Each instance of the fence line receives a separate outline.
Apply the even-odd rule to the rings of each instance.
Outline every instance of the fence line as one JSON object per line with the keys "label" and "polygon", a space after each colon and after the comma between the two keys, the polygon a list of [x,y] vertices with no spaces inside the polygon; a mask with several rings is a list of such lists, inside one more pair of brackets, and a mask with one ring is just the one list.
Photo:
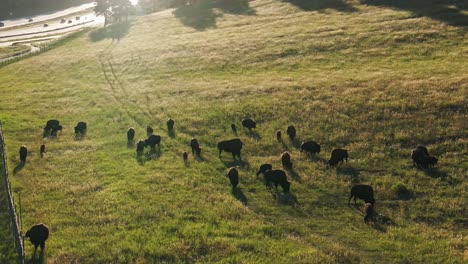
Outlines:
{"label": "fence line", "polygon": [[3,175],[5,183],[7,194],[11,225],[13,227],[12,230],[18,255],[18,263],[25,264],[25,254],[23,240],[21,235],[21,231],[19,225],[19,219],[16,210],[10,184],[9,177],[6,152],[5,143],[2,127],[2,124],[0,120],[0,153],[2,157],[2,161],[4,165],[3,168],[4,168]]}

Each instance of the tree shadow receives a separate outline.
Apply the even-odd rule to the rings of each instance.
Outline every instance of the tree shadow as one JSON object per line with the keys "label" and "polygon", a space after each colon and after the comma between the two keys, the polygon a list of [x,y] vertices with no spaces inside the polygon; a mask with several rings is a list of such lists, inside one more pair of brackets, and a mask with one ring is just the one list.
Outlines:
{"label": "tree shadow", "polygon": [[20,171],[24,168],[25,164],[25,162],[21,162],[14,168],[13,173],[14,176]]}
{"label": "tree shadow", "polygon": [[130,29],[131,25],[132,24],[128,21],[124,21],[126,22],[115,23],[110,25],[106,27],[100,28],[89,33],[89,37],[92,42],[97,42],[106,39],[119,40],[127,35]]}
{"label": "tree shadow", "polygon": [[343,0],[282,0],[282,2],[287,2],[291,4],[296,6],[305,11],[317,11],[330,8],[338,11],[345,12],[353,12],[357,11],[357,9]]}
{"label": "tree shadow", "polygon": [[204,30],[208,28],[212,28],[216,27],[216,19],[217,15],[213,12],[213,4],[211,0],[201,0],[189,5],[183,5],[178,7],[173,13],[184,25],[189,26],[198,30]]}
{"label": "tree shadow", "polygon": [[446,1],[436,0],[367,0],[362,0],[361,2],[368,5],[381,6],[406,10],[411,12],[418,16],[423,16],[432,18],[454,26],[468,26],[468,16],[466,13],[468,10],[468,1],[462,1],[448,0]]}
{"label": "tree shadow", "polygon": [[249,5],[249,1],[247,0],[219,0],[214,3],[214,8],[218,8],[224,12],[224,13],[228,13],[242,15],[254,15],[256,14],[255,10],[250,7]]}
{"label": "tree shadow", "polygon": [[247,197],[246,197],[241,189],[242,188],[232,188],[232,195],[240,202],[245,206],[247,206],[248,201]]}

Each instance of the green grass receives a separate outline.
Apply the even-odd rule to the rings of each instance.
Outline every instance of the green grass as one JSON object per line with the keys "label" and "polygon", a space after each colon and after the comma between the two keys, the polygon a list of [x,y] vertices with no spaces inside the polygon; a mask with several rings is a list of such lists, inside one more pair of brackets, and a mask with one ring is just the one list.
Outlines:
{"label": "green grass", "polygon": [[29,52],[31,49],[31,47],[27,45],[11,45],[13,46],[4,47],[0,47],[0,60],[8,58],[14,56],[20,55],[24,53]]}
{"label": "green grass", "polygon": [[[135,19],[129,28],[114,28],[94,34],[83,34],[69,40],[57,48],[0,69],[0,118],[3,122],[11,169],[18,164],[18,147],[26,143],[31,154],[26,166],[15,175],[15,190],[22,190],[24,226],[43,222],[51,228],[46,255],[48,263],[347,263],[463,263],[467,258],[466,246],[467,162],[466,157],[467,131],[466,127],[468,75],[466,71],[467,47],[466,28],[401,9],[347,2],[352,7],[345,10],[329,7],[309,10],[282,1],[259,0],[249,2],[248,12],[242,14],[209,7],[214,16],[210,22],[183,18],[190,12],[169,10]],[[266,191],[261,178],[254,175],[259,165],[268,162],[280,169],[280,155],[285,149],[292,153],[296,175],[290,175],[291,191],[298,203],[276,198]],[[243,162],[233,162],[229,153],[218,158],[216,142],[234,137],[229,127],[247,116],[257,120],[259,141],[241,129],[238,136],[244,141]],[[376,209],[380,216],[376,227],[364,224],[362,211],[347,207],[349,188],[356,183],[371,184],[376,192]],[[137,138],[144,138],[147,124],[163,137],[161,155],[137,161],[134,147],[127,148],[126,131],[131,125],[137,129]],[[277,129],[285,130],[290,123],[297,126],[299,141],[312,139],[322,144],[322,152],[314,158],[305,157],[287,138],[282,145],[273,136]],[[425,172],[413,168],[409,156],[412,148],[420,144],[428,147],[431,154],[440,158],[438,168]],[[324,164],[333,148],[348,148],[351,161],[334,170]],[[181,155],[193,136],[201,142],[203,161],[197,161],[190,155],[188,166],[184,166]],[[51,118],[59,119],[65,128],[58,139],[42,139],[42,126]],[[233,195],[226,174],[228,166],[239,165],[242,195]],[[88,134],[82,141],[73,140],[73,125],[82,120],[88,123]],[[164,122],[170,117],[176,121],[174,137],[168,135]],[[38,154],[40,142],[45,142],[48,152],[42,160]],[[119,32],[120,41],[105,37]],[[27,256],[31,256],[32,246],[26,243]]]}

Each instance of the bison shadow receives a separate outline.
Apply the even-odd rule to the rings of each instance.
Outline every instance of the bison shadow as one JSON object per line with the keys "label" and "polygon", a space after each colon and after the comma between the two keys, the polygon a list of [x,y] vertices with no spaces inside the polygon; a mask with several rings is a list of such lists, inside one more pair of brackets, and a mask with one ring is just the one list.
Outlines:
{"label": "bison shadow", "polygon": [[424,170],[425,174],[433,178],[439,178],[443,180],[446,180],[449,175],[446,172],[442,171],[441,171],[437,168],[431,168]]}
{"label": "bison shadow", "polygon": [[43,138],[45,138],[52,139],[57,138],[58,132],[56,131],[48,130],[44,130],[43,134]]}
{"label": "bison shadow", "polygon": [[168,130],[167,133],[169,137],[174,139],[175,137],[176,139],[176,133],[174,129],[170,129],[172,130]]}
{"label": "bison shadow", "polygon": [[248,201],[247,197],[246,197],[241,189],[242,188],[232,188],[232,195],[240,202],[245,206],[247,206]]}
{"label": "bison shadow", "polygon": [[340,175],[350,176],[353,178],[359,177],[360,175],[360,170],[351,166],[337,166],[336,169],[335,168],[337,174]]}
{"label": "bison shadow", "polygon": [[33,253],[33,254],[28,262],[28,264],[40,264],[47,263],[46,259],[45,258],[45,248],[44,250],[40,250],[39,255],[37,255],[37,248],[36,248]]}
{"label": "bison shadow", "polygon": [[288,151],[289,149],[289,148],[284,141],[283,138],[281,138],[278,140],[277,141],[282,147],[284,151]]}
{"label": "bison shadow", "polygon": [[292,140],[291,141],[292,146],[297,149],[300,149],[301,147],[302,142],[296,137],[297,138],[295,138]]}
{"label": "bison shadow", "polygon": [[89,33],[89,37],[92,42],[97,42],[106,39],[110,39],[114,40],[115,39],[119,40],[127,35],[131,26],[131,24],[128,20],[124,22],[117,23],[111,24],[112,25],[106,27],[100,28]]}
{"label": "bison shadow", "polygon": [[257,131],[254,131],[250,130],[252,131],[248,131],[247,130],[246,135],[253,139],[257,141],[261,140],[262,138]]}
{"label": "bison shadow", "polygon": [[228,168],[235,167],[239,167],[245,169],[251,168],[250,167],[250,163],[248,161],[244,160],[240,160],[234,159],[236,160],[226,161],[222,161],[225,167]]}
{"label": "bison shadow", "polygon": [[137,153],[136,155],[136,159],[139,164],[139,165],[143,166],[145,162],[144,155],[144,153]]}
{"label": "bison shadow", "polygon": [[194,155],[195,160],[199,162],[204,162],[205,160],[201,154],[199,155]]}
{"label": "bison shadow", "polygon": [[16,166],[15,167],[13,171],[13,175],[15,176],[18,172],[22,170],[25,165],[25,162],[21,162]]}
{"label": "bison shadow", "polygon": [[381,233],[386,233],[387,231],[386,227],[389,226],[397,226],[397,225],[391,218],[387,216],[374,211],[373,215],[371,219],[370,226],[378,231],[383,232]]}
{"label": "bison shadow", "polygon": [[85,135],[87,134],[85,130],[83,133],[75,133],[74,140],[78,141],[82,140],[87,136]]}
{"label": "bison shadow", "polygon": [[468,10],[468,1],[451,1],[449,6],[448,1],[432,0],[418,0],[406,1],[384,0],[364,0],[361,2],[367,5],[381,6],[400,9],[410,11],[416,16],[423,16],[438,20],[454,26],[468,26],[468,17],[465,12]]}
{"label": "bison shadow", "polygon": [[291,4],[296,6],[305,11],[317,11],[327,9],[329,8],[334,9],[338,11],[345,12],[353,12],[357,11],[357,9],[343,0],[282,0],[282,2],[287,2]]}
{"label": "bison shadow", "polygon": [[128,140],[127,143],[127,148],[131,148],[130,149],[134,148],[134,143],[136,142],[132,139],[133,140]]}
{"label": "bison shadow", "polygon": [[302,206],[295,195],[291,193],[285,193],[281,192],[274,190],[276,191],[272,191],[272,195],[277,201],[280,204],[288,205],[292,207],[300,207]]}
{"label": "bison shadow", "polygon": [[298,182],[302,182],[302,179],[300,175],[295,169],[290,169],[292,170],[287,170],[288,175],[294,180]]}

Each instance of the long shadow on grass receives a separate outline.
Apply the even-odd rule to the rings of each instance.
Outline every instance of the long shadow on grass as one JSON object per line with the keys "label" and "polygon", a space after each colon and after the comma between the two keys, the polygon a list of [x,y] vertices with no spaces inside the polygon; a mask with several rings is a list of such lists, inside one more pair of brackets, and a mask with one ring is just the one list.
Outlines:
{"label": "long shadow on grass", "polygon": [[441,171],[437,168],[430,168],[425,170],[425,174],[433,178],[440,178],[438,179],[446,180],[448,176],[447,172]]}
{"label": "long shadow on grass", "polygon": [[250,163],[246,160],[240,160],[234,159],[236,160],[228,160],[230,161],[221,160],[226,168],[237,167],[237,166],[241,168],[246,169],[250,168]]}
{"label": "long shadow on grass", "polygon": [[290,177],[294,180],[298,182],[302,182],[302,179],[300,175],[296,170],[292,169],[287,171]]}
{"label": "long shadow on grass", "polygon": [[380,6],[400,9],[409,11],[413,13],[417,16],[423,16],[438,20],[454,26],[468,26],[468,16],[466,13],[468,10],[468,1],[448,0],[445,1],[441,0],[362,0],[361,2],[368,5]]}
{"label": "long shadow on grass", "polygon": [[248,136],[253,139],[257,141],[261,140],[263,138],[257,133],[259,132],[253,131],[248,131],[246,132],[247,136]]}
{"label": "long shadow on grass", "polygon": [[232,195],[238,200],[245,206],[247,206],[248,199],[247,198],[242,191],[241,188],[232,188]]}
{"label": "long shadow on grass", "polygon": [[287,2],[292,4],[300,8],[305,11],[317,11],[330,8],[333,9],[343,12],[353,12],[357,11],[357,9],[343,0],[282,0],[282,2]]}
{"label": "long shadow on grass", "polygon": [[249,0],[216,0],[213,6],[216,8],[218,8],[225,13],[228,13],[242,15],[255,15],[255,10],[250,7],[249,4]]}
{"label": "long shadow on grass", "polygon": [[136,142],[132,139],[133,140],[128,140],[127,143],[127,148],[134,148],[134,143]]}
{"label": "long shadow on grass", "polygon": [[383,232],[381,233],[386,233],[387,231],[386,227],[391,226],[397,226],[397,224],[389,217],[383,214],[378,213],[377,211],[374,211],[372,216],[371,219],[370,226],[378,231]]}
{"label": "long shadow on grass", "polygon": [[294,194],[290,193],[285,193],[273,191],[272,194],[275,199],[277,199],[278,203],[287,205],[297,208],[302,206],[298,199]]}
{"label": "long shadow on grass", "polygon": [[126,21],[124,22],[116,23],[106,27],[100,28],[89,33],[89,37],[93,42],[97,42],[106,39],[119,40],[127,35],[130,29],[131,25],[130,21]]}
{"label": "long shadow on grass", "polygon": [[40,250],[40,252],[38,256],[37,255],[37,250],[35,250],[28,263],[29,264],[41,264],[46,263],[44,256],[45,254],[44,252],[45,248],[44,250]]}
{"label": "long shadow on grass", "polygon": [[21,162],[14,168],[13,173],[14,176],[20,171],[24,168],[25,164],[25,162]]}
{"label": "long shadow on grass", "polygon": [[345,166],[338,166],[336,169],[336,173],[339,175],[351,176],[351,177],[355,178],[360,176],[360,170],[351,166],[347,165]]}

